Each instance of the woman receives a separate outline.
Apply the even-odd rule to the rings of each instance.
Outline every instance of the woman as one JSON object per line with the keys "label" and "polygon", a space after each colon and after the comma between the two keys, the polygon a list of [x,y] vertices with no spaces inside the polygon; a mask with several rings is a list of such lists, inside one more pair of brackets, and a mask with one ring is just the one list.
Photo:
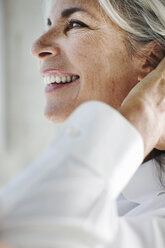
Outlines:
{"label": "woman", "polygon": [[[114,247],[125,248],[131,245],[135,248],[164,247],[165,241],[163,233],[165,229],[164,219],[165,211],[165,190],[159,183],[155,173],[155,153],[163,153],[165,146],[164,122],[165,118],[164,96],[165,88],[165,22],[164,12],[165,4],[162,0],[111,1],[101,0],[55,0],[47,2],[47,30],[33,45],[32,52],[39,60],[45,86],[46,101],[45,116],[54,122],[64,122],[59,131],[55,140],[43,155],[31,168],[1,191],[1,240],[14,247]],[[156,148],[163,151],[152,152]],[[147,162],[140,166],[144,158]]]}

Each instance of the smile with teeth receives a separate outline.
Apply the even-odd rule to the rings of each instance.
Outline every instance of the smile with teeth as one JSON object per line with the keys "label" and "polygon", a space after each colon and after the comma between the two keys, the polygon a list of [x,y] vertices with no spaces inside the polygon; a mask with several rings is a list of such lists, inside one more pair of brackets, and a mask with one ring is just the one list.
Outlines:
{"label": "smile with teeth", "polygon": [[44,81],[45,85],[51,86],[53,84],[63,84],[70,83],[75,81],[80,77],[75,75],[73,76],[65,76],[55,75],[57,76],[53,75],[47,75],[44,77]]}

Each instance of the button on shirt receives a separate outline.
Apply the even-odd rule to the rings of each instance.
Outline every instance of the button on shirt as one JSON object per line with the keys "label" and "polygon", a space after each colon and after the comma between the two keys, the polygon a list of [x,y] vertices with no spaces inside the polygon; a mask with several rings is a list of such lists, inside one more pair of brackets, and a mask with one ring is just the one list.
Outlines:
{"label": "button on shirt", "polygon": [[105,103],[97,101],[91,101],[81,104],[60,128],[54,140],[42,156],[38,159],[23,173],[0,191],[0,240],[14,247],[25,248],[121,248],[133,247],[138,248],[164,248],[165,242],[165,223],[164,219],[165,213],[165,192],[158,180],[157,171],[154,159],[141,165],[143,158],[143,142],[139,133],[122,115]]}

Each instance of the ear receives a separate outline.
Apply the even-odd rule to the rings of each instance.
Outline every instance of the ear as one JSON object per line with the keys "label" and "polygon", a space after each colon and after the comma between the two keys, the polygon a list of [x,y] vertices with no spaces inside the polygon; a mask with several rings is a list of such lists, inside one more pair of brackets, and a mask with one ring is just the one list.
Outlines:
{"label": "ear", "polygon": [[140,71],[138,77],[138,81],[141,81],[144,77],[157,67],[160,62],[165,56],[165,48],[162,47],[159,43],[154,41],[155,42],[151,42],[144,47],[143,48],[141,52],[143,55],[141,57],[141,66]]}

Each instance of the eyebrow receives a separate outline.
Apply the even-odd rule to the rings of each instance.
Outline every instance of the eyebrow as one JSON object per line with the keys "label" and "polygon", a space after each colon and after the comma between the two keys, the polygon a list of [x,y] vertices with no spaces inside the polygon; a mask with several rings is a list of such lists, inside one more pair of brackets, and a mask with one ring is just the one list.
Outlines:
{"label": "eyebrow", "polygon": [[71,7],[73,8],[64,9],[61,14],[62,17],[65,18],[66,18],[73,14],[73,13],[82,11],[83,12],[88,12],[82,8],[76,7]]}

